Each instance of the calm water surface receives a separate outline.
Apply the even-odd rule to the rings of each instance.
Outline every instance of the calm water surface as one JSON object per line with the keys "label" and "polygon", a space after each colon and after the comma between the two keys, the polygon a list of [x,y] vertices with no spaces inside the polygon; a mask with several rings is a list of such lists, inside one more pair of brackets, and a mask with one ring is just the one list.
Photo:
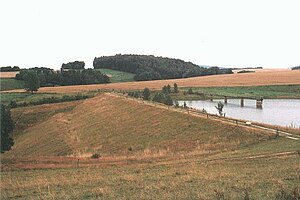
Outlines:
{"label": "calm water surface", "polygon": [[[239,119],[248,120],[256,122],[260,122],[274,125],[287,126],[293,126],[299,128],[300,126],[300,99],[263,99],[263,109],[256,109],[256,100],[244,100],[244,107],[240,107],[240,99],[228,99],[228,103],[224,107],[223,111],[226,115],[228,117]],[[206,101],[201,100],[191,101],[185,101],[187,106],[201,110],[204,109],[209,113],[214,114],[218,113],[215,107],[219,101],[223,102],[225,101],[221,99],[217,99],[213,101],[208,100]],[[178,101],[179,105],[183,105],[184,101]]]}

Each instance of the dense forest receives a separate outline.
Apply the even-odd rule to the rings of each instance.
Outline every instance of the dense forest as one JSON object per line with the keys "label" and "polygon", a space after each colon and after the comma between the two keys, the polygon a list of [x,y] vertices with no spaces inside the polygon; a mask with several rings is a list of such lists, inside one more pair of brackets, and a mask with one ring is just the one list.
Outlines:
{"label": "dense forest", "polygon": [[33,68],[27,69],[22,69],[19,74],[16,75],[16,79],[19,80],[24,80],[24,79],[29,71],[33,71],[37,73],[40,85],[41,86],[45,86],[66,85],[81,85],[92,84],[105,83],[109,83],[109,77],[101,73],[100,71],[91,69],[76,70],[72,70],[64,71],[65,70],[58,71],[54,71],[53,69],[41,67],[37,67]]}
{"label": "dense forest", "polygon": [[114,56],[105,56],[99,57],[94,59],[93,65],[95,69],[99,69],[103,68],[116,70],[134,73],[135,75],[134,79],[138,81],[147,80],[171,79],[178,78],[183,78],[208,75],[225,74],[233,73],[232,70],[226,69],[221,69],[217,67],[206,68],[200,67],[190,62],[186,62],[182,60],[162,57],[157,57],[150,55],[124,55],[118,54]]}
{"label": "dense forest", "polygon": [[9,72],[20,71],[20,68],[18,66],[10,67],[12,66],[9,66],[5,67],[0,67],[0,71],[3,72]]}
{"label": "dense forest", "polygon": [[66,63],[63,63],[61,69],[84,69],[85,65],[86,64],[82,61],[74,61],[76,62],[71,62],[64,64]]}

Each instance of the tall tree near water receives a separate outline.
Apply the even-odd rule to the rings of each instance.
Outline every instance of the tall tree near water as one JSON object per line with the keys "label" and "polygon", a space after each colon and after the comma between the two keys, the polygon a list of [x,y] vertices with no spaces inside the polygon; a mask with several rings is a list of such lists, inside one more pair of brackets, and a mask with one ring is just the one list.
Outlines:
{"label": "tall tree near water", "polygon": [[221,101],[219,102],[218,102],[217,106],[214,107],[217,109],[220,116],[223,116],[223,111],[224,105]]}

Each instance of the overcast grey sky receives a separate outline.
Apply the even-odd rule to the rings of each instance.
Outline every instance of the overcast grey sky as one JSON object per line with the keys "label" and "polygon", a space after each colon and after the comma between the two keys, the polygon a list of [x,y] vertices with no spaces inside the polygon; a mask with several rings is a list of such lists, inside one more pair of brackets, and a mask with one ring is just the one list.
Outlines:
{"label": "overcast grey sky", "polygon": [[0,66],[16,65],[22,67],[44,66],[59,69],[62,63],[77,60],[85,61],[87,67],[92,67],[92,62],[95,57],[106,55],[125,54],[143,54],[177,58],[192,62],[196,64],[229,67],[251,67],[255,66],[272,67],[292,67],[300,64],[300,19],[299,15],[300,1],[296,0],[186,0],[105,0],[0,0]]}

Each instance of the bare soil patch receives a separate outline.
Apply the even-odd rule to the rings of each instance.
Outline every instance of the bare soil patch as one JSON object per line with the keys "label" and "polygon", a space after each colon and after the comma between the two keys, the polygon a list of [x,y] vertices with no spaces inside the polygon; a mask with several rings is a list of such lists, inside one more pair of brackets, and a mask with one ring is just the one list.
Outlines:
{"label": "bare soil patch", "polygon": [[16,74],[20,72],[0,72],[0,78],[15,78]]}

